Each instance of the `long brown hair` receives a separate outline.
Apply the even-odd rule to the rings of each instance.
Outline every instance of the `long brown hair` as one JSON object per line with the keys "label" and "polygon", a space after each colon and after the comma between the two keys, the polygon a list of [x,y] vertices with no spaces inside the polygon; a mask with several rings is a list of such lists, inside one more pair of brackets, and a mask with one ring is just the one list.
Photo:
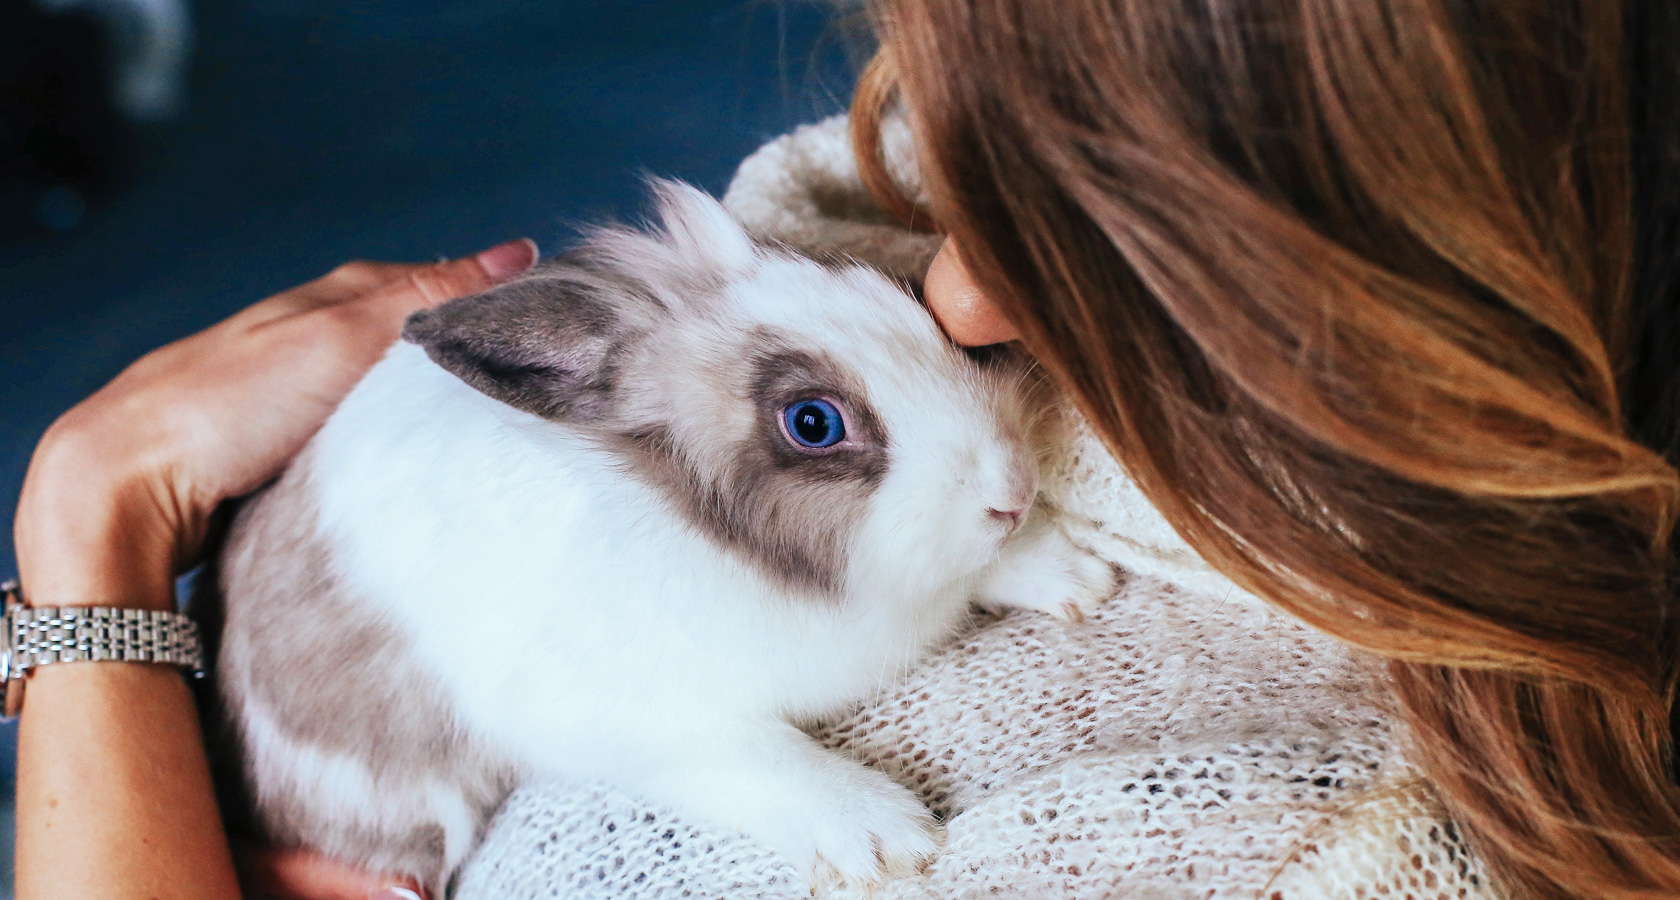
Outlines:
{"label": "long brown hair", "polygon": [[854,105],[866,169],[887,186],[868,136],[891,87],[912,117],[935,221],[957,240],[966,264],[1181,534],[1225,574],[1304,622],[1390,659],[1389,678],[1435,788],[1509,893],[1530,899],[1680,896],[1680,792],[1671,779],[1670,713],[1676,682],[1676,632],[1670,612],[1671,536],[1680,506],[1680,477],[1666,457],[1636,439],[1673,376],[1640,351],[1655,310],[1671,309],[1673,279],[1642,263],[1652,244],[1642,207],[1640,123],[1657,116],[1636,102],[1635,0],[1286,0],[1234,3],[1211,0],[882,0],[875,9],[883,47]]}

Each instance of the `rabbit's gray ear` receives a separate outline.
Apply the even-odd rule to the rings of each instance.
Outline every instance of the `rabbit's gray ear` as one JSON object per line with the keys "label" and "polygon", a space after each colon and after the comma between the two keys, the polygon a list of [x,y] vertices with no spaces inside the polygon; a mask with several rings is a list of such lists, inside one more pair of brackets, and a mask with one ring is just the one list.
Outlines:
{"label": "rabbit's gray ear", "polygon": [[515,282],[413,314],[404,325],[403,338],[422,347],[433,361],[485,395],[539,416],[582,424],[601,420],[609,413],[618,371],[619,356],[625,344],[646,327],[626,305],[635,305],[635,299],[617,296],[590,277],[567,277],[578,272],[568,265],[552,263]]}

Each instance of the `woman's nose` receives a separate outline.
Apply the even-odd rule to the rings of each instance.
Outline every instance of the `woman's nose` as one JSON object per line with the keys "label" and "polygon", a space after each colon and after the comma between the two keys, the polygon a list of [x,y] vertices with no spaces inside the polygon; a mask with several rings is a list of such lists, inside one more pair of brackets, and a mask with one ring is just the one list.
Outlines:
{"label": "woman's nose", "polygon": [[928,306],[941,326],[952,340],[963,346],[983,346],[1017,339],[1020,334],[989,300],[974,282],[963,262],[953,240],[947,237],[929,268],[924,283],[924,293]]}

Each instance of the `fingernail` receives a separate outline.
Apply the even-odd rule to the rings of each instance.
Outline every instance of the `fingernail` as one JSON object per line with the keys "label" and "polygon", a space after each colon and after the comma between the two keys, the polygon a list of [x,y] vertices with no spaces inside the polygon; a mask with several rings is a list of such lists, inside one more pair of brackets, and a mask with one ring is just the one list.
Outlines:
{"label": "fingernail", "polygon": [[368,900],[426,900],[423,896],[415,891],[405,887],[395,886],[390,886],[368,895]]}
{"label": "fingernail", "polygon": [[535,264],[540,253],[535,242],[527,238],[521,238],[495,246],[476,255],[476,259],[494,280],[503,281],[525,272]]}

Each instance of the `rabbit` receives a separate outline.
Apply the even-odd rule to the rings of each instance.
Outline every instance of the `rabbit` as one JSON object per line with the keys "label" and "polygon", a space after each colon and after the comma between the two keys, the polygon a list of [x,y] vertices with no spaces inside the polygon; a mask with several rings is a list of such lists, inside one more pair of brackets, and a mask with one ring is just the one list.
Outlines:
{"label": "rabbit", "polygon": [[1070,541],[1035,500],[1038,465],[1030,427],[1031,377],[1010,361],[979,362],[947,342],[926,310],[898,285],[860,263],[811,259],[749,236],[710,196],[678,182],[656,182],[658,228],[599,228],[576,249],[503,286],[412,315],[390,351],[359,383],[290,467],[236,516],[220,559],[225,622],[217,655],[217,689],[256,829],[271,843],[312,848],[370,870],[412,875],[438,895],[468,854],[499,802],[527,777],[602,779],[696,819],[757,837],[812,881],[868,885],[923,864],[938,850],[938,825],[915,795],[881,772],[822,748],[798,727],[865,700],[965,622],[971,601],[1073,617],[1109,596],[1115,572]]}

